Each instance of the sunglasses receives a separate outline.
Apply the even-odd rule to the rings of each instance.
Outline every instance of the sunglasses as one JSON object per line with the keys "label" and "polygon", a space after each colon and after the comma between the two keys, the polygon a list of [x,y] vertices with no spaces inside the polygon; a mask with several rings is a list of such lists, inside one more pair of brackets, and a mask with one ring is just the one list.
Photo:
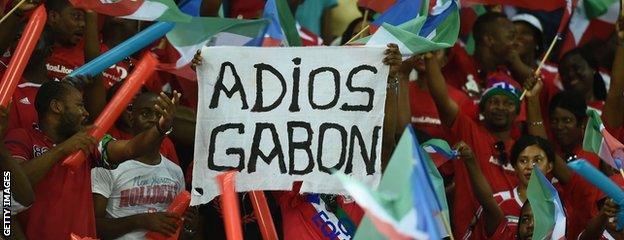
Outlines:
{"label": "sunglasses", "polygon": [[505,145],[503,141],[499,141],[495,143],[494,143],[493,147],[496,151],[498,160],[501,165],[506,165],[508,162],[508,158],[507,154],[505,150]]}

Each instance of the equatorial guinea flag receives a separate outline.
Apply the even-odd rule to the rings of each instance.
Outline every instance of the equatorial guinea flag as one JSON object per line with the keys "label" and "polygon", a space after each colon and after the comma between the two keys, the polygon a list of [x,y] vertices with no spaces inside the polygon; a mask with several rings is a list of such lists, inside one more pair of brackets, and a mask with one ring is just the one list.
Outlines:
{"label": "equatorial guinea flag", "polygon": [[184,22],[188,22],[191,20],[191,16],[181,12],[172,0],[69,0],[75,7],[94,11],[102,14],[124,18],[137,20],[150,21],[161,21]]}

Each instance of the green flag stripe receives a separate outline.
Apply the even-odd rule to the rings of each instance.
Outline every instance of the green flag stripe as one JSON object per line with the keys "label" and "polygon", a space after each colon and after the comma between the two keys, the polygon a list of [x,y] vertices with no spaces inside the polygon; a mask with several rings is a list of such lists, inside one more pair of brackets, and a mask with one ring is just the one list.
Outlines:
{"label": "green flag stripe", "polygon": [[191,20],[191,16],[184,13],[180,11],[178,7],[173,1],[169,0],[148,0],[146,1],[157,2],[167,6],[168,10],[164,12],[161,16],[157,17],[157,20],[162,21],[187,22]]}

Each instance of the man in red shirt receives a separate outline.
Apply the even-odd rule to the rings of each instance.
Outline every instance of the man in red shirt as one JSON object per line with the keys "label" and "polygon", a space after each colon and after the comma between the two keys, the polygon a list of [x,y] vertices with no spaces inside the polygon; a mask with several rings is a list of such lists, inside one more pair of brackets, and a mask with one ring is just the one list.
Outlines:
{"label": "man in red shirt", "polygon": [[[67,82],[48,81],[42,85],[36,97],[35,104],[39,118],[39,125],[35,128],[14,129],[5,136],[5,145],[15,158],[19,160],[34,189],[36,200],[29,209],[19,215],[20,222],[28,239],[68,239],[71,233],[83,236],[96,237],[93,205],[91,191],[90,168],[97,165],[113,167],[123,161],[140,156],[153,145],[157,145],[165,134],[166,129],[170,129],[176,104],[179,100],[179,95],[175,93],[173,101],[162,94],[158,105],[162,115],[157,125],[127,141],[108,140],[100,142],[95,151],[95,140],[88,133],[94,127],[85,127],[84,123],[89,115],[84,106],[82,93]],[[80,150],[89,154],[87,161],[74,170],[62,165],[60,161],[70,154]]]}
{"label": "man in red shirt", "polygon": [[[459,105],[448,97],[448,91],[442,74],[440,65],[430,52],[425,57],[425,72],[429,90],[438,110],[442,124],[449,129],[454,138],[464,141],[472,148],[481,169],[494,193],[511,189],[516,186],[518,180],[513,168],[507,160],[507,153],[515,141],[511,135],[511,130],[520,109],[519,93],[511,84],[504,82],[495,84],[483,94],[479,107],[484,118],[483,122],[477,122],[463,114],[464,109],[457,106]],[[467,170],[461,162],[455,162],[455,191],[452,209],[454,236],[458,238],[464,235],[473,219],[475,218],[479,204],[473,194],[469,181]]]}
{"label": "man in red shirt", "polygon": [[487,85],[486,81],[489,75],[494,74],[507,75],[506,80],[516,88],[520,89],[523,81],[532,75],[532,69],[521,61],[518,51],[518,46],[516,37],[517,33],[512,22],[504,14],[495,12],[488,12],[478,17],[474,25],[473,30],[475,42],[475,52],[472,57],[468,56],[461,47],[455,47],[451,49],[451,53],[452,57],[449,63],[445,68],[445,75],[449,84],[457,88],[465,91],[472,96],[474,100],[478,100],[482,92]]}
{"label": "man in red shirt", "polygon": [[[97,41],[96,46],[99,46],[99,52],[104,52],[108,50],[107,46],[100,42],[99,36],[91,37],[86,37],[87,27],[92,27],[96,28],[97,15],[93,13],[88,18],[83,10],[75,8],[66,0],[55,0],[46,2],[46,6],[48,9],[48,19],[47,26],[54,38],[54,43],[52,55],[47,60],[46,65],[48,72],[48,76],[52,79],[61,80],[75,69],[85,64],[85,49],[88,41]],[[130,61],[123,61],[112,66],[103,72],[103,81],[108,88],[114,83],[123,79],[129,75]],[[91,21],[88,25],[86,21]]]}

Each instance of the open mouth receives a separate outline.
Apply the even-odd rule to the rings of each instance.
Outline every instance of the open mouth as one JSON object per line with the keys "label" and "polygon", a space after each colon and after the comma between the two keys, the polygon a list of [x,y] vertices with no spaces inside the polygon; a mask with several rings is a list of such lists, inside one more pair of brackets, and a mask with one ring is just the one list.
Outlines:
{"label": "open mouth", "polygon": [[530,179],[531,175],[531,173],[527,173],[523,174],[523,175],[527,181]]}

